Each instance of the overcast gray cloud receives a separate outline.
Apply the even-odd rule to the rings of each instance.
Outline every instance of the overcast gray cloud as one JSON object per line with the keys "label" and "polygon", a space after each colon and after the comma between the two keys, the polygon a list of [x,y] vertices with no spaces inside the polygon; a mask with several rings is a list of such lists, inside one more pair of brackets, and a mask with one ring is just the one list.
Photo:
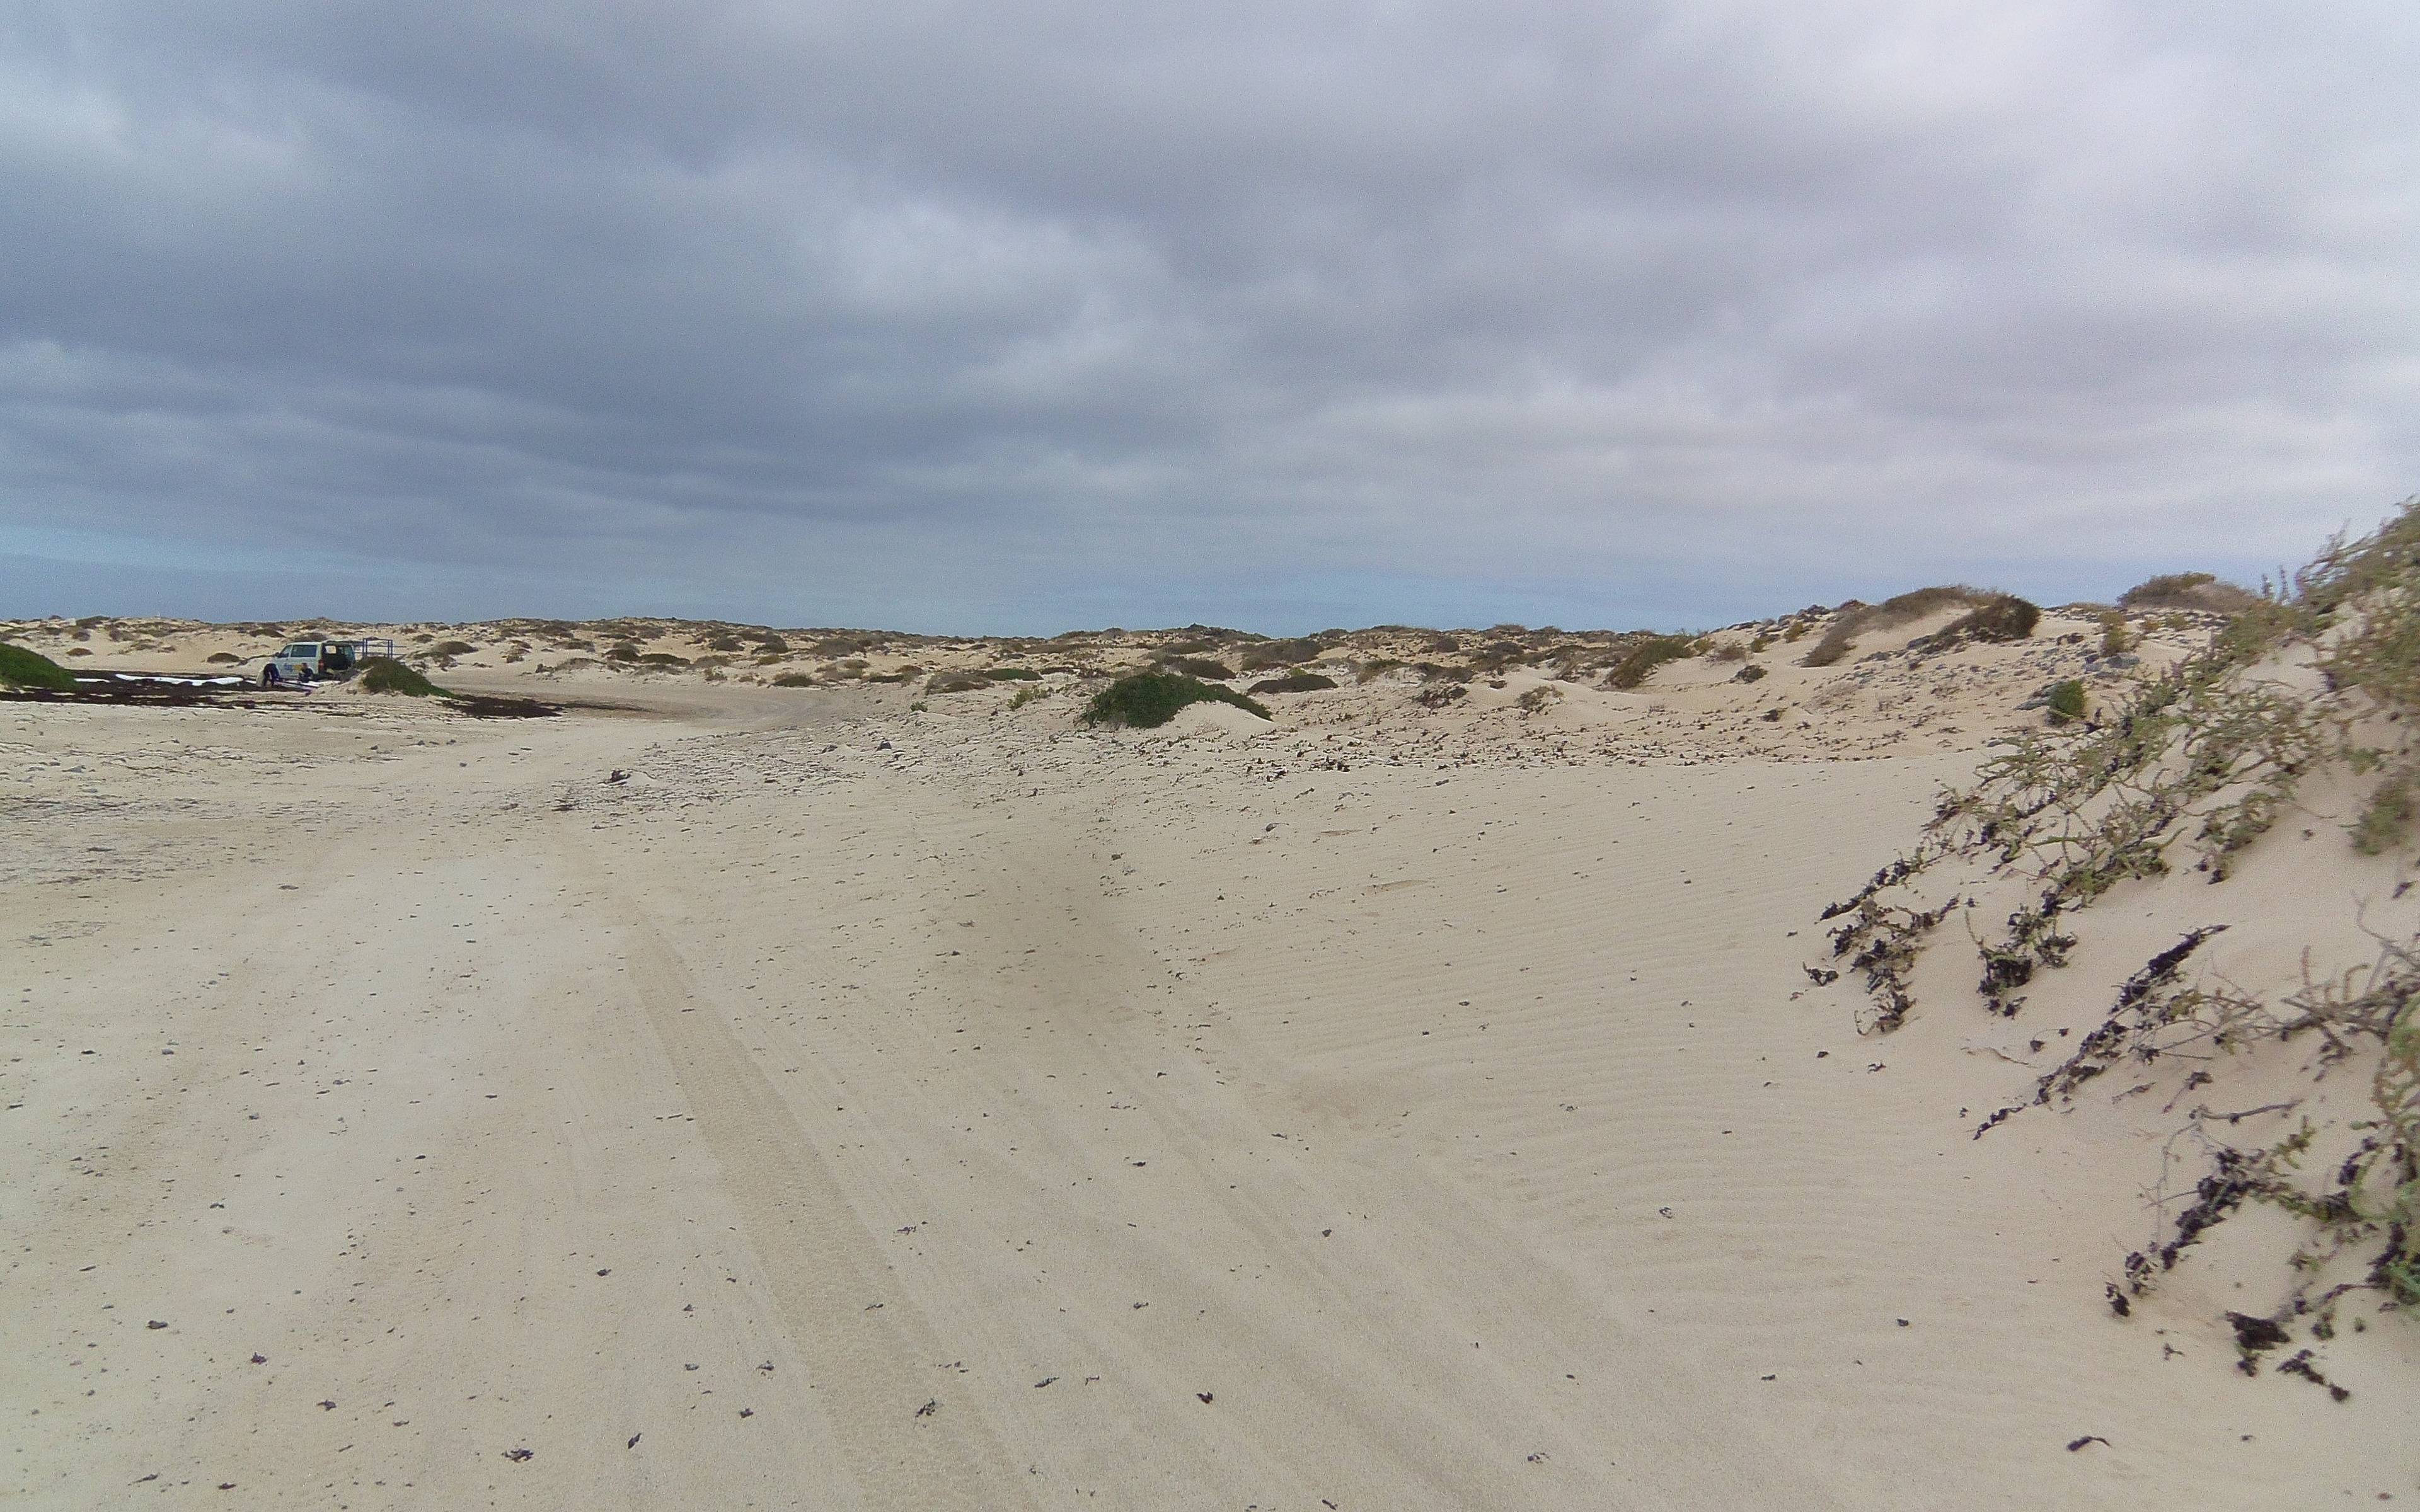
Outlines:
{"label": "overcast gray cloud", "polygon": [[2143,571],[2197,564],[2254,576],[2420,487],[2420,13],[2405,0],[2309,5],[1699,0],[1688,4],[1061,6],[453,3],[385,8],[240,0],[200,6],[19,3],[0,20],[0,613],[146,609],[223,615],[677,611],[779,621],[1018,630],[1212,619],[1279,631],[1377,620],[1697,624],[1957,577],[2056,596],[2112,593]]}

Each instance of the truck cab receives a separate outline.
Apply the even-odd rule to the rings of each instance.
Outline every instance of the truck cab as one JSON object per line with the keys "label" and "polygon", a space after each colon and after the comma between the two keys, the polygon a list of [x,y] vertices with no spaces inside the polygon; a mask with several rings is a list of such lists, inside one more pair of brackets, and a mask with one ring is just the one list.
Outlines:
{"label": "truck cab", "polygon": [[263,687],[348,679],[360,670],[361,663],[373,657],[397,658],[400,653],[393,639],[376,639],[291,641],[266,660],[259,678]]}
{"label": "truck cab", "polygon": [[327,668],[327,643],[320,641],[291,641],[270,656],[263,665],[260,679],[263,687],[273,687],[287,683],[311,683],[325,675]]}
{"label": "truck cab", "polygon": [[260,680],[265,687],[288,683],[307,683],[347,676],[353,671],[357,661],[353,642],[315,640],[290,642],[268,658],[263,667]]}

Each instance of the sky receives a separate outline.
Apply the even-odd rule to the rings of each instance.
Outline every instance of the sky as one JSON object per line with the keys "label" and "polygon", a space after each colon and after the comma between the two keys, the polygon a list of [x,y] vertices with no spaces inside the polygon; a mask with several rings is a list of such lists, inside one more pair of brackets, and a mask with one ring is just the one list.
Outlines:
{"label": "sky", "polygon": [[421,0],[416,5],[14,3],[0,8],[0,615],[150,612],[217,618],[454,619],[645,613],[974,634],[1214,623],[1275,634],[1377,623],[1691,628],[1947,580],[2103,600],[2152,571],[2204,569],[2253,583],[2420,489],[2420,7],[2408,1],[1771,0],[1285,4]]}

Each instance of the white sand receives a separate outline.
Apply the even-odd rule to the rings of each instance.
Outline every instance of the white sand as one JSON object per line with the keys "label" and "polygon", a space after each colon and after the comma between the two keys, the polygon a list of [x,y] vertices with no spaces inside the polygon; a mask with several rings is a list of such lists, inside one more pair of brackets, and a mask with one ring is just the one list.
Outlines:
{"label": "white sand", "polygon": [[[1007,714],[1009,687],[908,712],[908,694],[608,684],[672,714],[479,722],[368,699],[247,711],[0,707],[0,965],[7,1034],[2,1498],[25,1505],[679,1507],[2282,1507],[2420,1498],[2420,1332],[2395,1319],[2330,1354],[2352,1398],[2234,1370],[2221,1270],[2195,1273],[2113,1319],[2101,1291],[2149,1232],[2160,1147],[2139,1128],[2040,1113],[1978,1142],[1968,1130],[2034,1073],[1970,1045],[2005,1028],[1948,994],[1896,1037],[1859,1040],[1853,982],[1813,988],[1821,908],[1897,852],[1991,727],[2016,723],[1988,647],[1924,673],[1998,690],[1964,704],[1907,683],[1779,668],[1762,686],[1588,690],[1524,716],[1521,673],[1436,716],[1375,685],[1290,702],[1277,729],[1215,707],[1161,733],[1077,733],[1063,693]],[[2283,861],[2253,903],[2315,889]],[[2319,863],[2319,888],[2393,880]]]}

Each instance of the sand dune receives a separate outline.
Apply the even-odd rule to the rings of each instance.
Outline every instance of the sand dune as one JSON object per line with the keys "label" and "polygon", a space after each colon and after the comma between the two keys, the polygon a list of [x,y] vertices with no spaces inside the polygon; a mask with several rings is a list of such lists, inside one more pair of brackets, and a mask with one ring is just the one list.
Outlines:
{"label": "sand dune", "polygon": [[[1946,1006],[1963,960],[1929,956],[1945,1005],[1889,1038],[1860,1038],[1854,980],[1822,984],[1822,910],[1890,858],[2043,681],[2085,670],[2086,622],[2052,620],[2033,643],[1906,655],[1920,622],[1833,669],[1683,662],[1627,693],[1511,666],[1434,710],[1410,671],[1276,700],[1277,722],[1202,706],[1159,733],[1079,730],[1073,677],[938,697],[907,684],[799,688],[459,656],[451,681],[619,703],[547,721],[471,720],[402,702],[314,694],[251,710],[0,705],[8,1060],[8,1494],[26,1506],[139,1505],[138,1495],[278,1506],[1335,1507],[2282,1506],[2420,1497],[2420,1347],[2402,1319],[2336,1340],[2326,1367],[2350,1396],[2240,1372],[2221,1304],[2271,1283],[2224,1256],[2113,1318],[2103,1291],[2157,1221],[2158,1123],[2142,1102],[2034,1117],[1976,1140],[1976,1118],[2027,1086],[2040,1057],[2000,1022]],[[2276,911],[2317,888],[2395,901],[2396,869],[2296,842],[2241,893],[2242,977],[2291,977]],[[257,653],[261,636],[175,627],[128,636],[101,664]],[[2146,902],[2076,969],[2079,980],[2161,943]],[[970,641],[867,657],[868,667],[994,664],[1001,647]]]}

